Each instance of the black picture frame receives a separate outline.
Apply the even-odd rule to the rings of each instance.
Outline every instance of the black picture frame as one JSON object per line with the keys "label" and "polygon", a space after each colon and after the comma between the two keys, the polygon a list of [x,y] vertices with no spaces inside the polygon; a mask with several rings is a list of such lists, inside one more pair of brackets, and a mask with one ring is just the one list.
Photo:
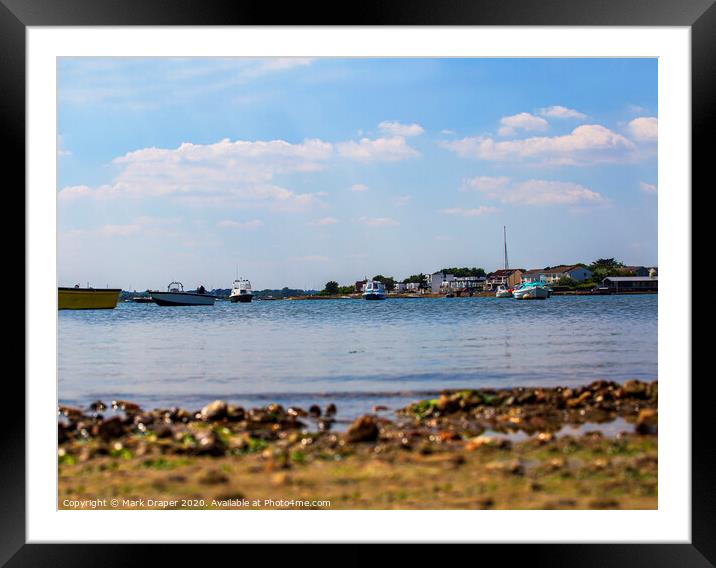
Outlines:
{"label": "black picture frame", "polygon": [[[248,25],[408,25],[631,26],[689,26],[692,33],[692,185],[707,179],[707,165],[712,162],[709,139],[713,137],[716,103],[716,0],[473,0],[363,0],[351,9],[341,2],[284,3],[279,8],[272,3],[255,1],[193,0],[121,0],[0,0],[0,115],[6,139],[12,141],[3,154],[4,172],[12,172],[13,187],[25,186],[25,34],[28,26]],[[709,419],[708,381],[692,381],[692,538],[690,544],[630,544],[510,545],[509,555],[501,558],[503,563],[604,566],[716,566],[716,485],[714,444]],[[24,404],[14,403],[12,420],[6,420],[0,465],[0,564],[10,566],[118,565],[150,563],[148,554],[159,553],[163,562],[172,562],[171,555],[186,555],[186,548],[145,546],[141,553],[129,545],[25,544],[25,459]],[[353,553],[351,564],[371,560],[370,551]],[[24,400],[24,389],[14,400]]]}

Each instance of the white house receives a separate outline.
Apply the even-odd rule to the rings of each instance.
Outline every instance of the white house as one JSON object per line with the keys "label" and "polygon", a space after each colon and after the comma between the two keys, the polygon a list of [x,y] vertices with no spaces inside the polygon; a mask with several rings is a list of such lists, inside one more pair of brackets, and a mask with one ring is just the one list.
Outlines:
{"label": "white house", "polygon": [[541,281],[548,283],[554,283],[562,278],[569,278],[578,282],[583,281],[591,277],[592,272],[582,266],[574,265],[562,265],[546,269],[534,269],[526,271],[522,275],[522,283],[528,282]]}
{"label": "white house", "polygon": [[444,283],[449,283],[456,279],[453,274],[448,274],[441,271],[438,271],[428,275],[428,284],[432,293],[439,293]]}

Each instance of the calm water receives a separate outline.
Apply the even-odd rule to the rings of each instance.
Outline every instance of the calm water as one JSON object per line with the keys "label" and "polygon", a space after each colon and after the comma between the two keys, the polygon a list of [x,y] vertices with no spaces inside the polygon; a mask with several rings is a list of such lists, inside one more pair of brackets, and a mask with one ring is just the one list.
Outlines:
{"label": "calm water", "polygon": [[153,304],[120,303],[114,311],[59,311],[59,402],[84,406],[95,399],[126,398],[147,407],[182,406],[192,410],[217,397],[243,404],[335,402],[343,419],[368,410],[375,403],[385,404],[393,408],[443,388],[530,385],[576,385],[600,378],[619,380],[630,378],[653,379],[657,377],[657,295],[556,297],[543,301],[521,302],[510,299],[481,298],[407,299],[372,302],[357,300],[313,301],[257,301],[246,305],[218,301],[214,307],[160,307]]}

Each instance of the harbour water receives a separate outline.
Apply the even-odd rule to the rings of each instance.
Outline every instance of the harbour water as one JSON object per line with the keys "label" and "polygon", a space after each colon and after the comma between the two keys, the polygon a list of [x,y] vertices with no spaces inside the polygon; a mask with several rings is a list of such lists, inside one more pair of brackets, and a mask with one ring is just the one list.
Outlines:
{"label": "harbour water", "polygon": [[543,302],[487,298],[393,299],[376,302],[358,300],[258,301],[242,305],[219,300],[214,307],[163,308],[152,304],[119,303],[115,310],[58,312],[59,403],[84,407],[94,400],[127,399],[148,408],[180,406],[192,411],[217,398],[244,405],[335,403],[343,420],[368,411],[377,403],[395,409],[444,388],[579,385],[596,380],[657,379],[657,295],[555,297]]}

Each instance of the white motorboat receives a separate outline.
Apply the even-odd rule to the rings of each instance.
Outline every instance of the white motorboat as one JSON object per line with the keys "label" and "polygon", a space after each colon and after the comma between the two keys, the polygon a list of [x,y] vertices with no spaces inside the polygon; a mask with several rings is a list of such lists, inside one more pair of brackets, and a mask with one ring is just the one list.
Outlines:
{"label": "white motorboat", "polygon": [[513,296],[513,290],[504,285],[500,285],[497,289],[495,295],[498,298],[508,298]]}
{"label": "white motorboat", "polygon": [[386,297],[385,287],[383,283],[379,281],[371,280],[366,282],[362,295],[364,300],[384,300]]}
{"label": "white motorboat", "polygon": [[182,283],[178,282],[173,282],[168,285],[166,292],[156,291],[149,291],[150,296],[155,303],[161,306],[191,306],[214,305],[216,297],[207,293],[204,287],[200,286],[195,292],[185,292]]}
{"label": "white motorboat", "polygon": [[231,302],[236,303],[240,302],[243,303],[251,302],[253,297],[250,281],[244,278],[238,278],[233,283],[231,292],[229,298]]}
{"label": "white motorboat", "polygon": [[523,284],[512,292],[515,299],[545,299],[549,298],[550,294],[548,289],[543,282],[529,282]]}

